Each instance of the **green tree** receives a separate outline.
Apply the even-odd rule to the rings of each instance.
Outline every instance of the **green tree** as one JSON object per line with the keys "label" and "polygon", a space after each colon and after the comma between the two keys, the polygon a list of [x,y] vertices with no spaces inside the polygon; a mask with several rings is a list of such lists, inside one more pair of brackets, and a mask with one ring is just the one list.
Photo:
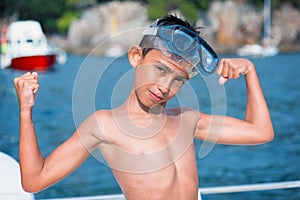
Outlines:
{"label": "green tree", "polygon": [[[65,0],[57,0],[53,1],[43,0],[1,0],[0,7],[0,17],[9,17],[15,15],[18,20],[34,20],[38,21],[42,24],[44,31],[48,33],[53,33],[61,31],[59,30],[57,20],[65,14],[67,10],[73,11],[72,5],[67,5]],[[75,14],[72,15],[75,16]]]}
{"label": "green tree", "polygon": [[198,9],[196,4],[191,0],[171,0],[167,1],[155,0],[148,0],[147,3],[148,14],[150,19],[155,19],[160,17],[164,15],[168,12],[172,10],[180,10],[185,17],[190,20],[196,20],[198,16],[197,15]]}
{"label": "green tree", "polygon": [[1,0],[0,3],[0,18],[8,17],[15,13],[15,7],[18,3],[18,0]]}
{"label": "green tree", "polygon": [[58,19],[56,21],[57,27],[60,33],[66,35],[64,34],[68,34],[67,33],[69,26],[73,20],[80,17],[80,14],[78,12],[66,11],[65,11],[63,15],[64,16],[62,16]]}
{"label": "green tree", "polygon": [[[8,18],[14,15],[20,20],[32,19],[41,22],[45,32],[52,33],[57,32],[66,33],[69,24],[74,18],[79,16],[82,10],[90,6],[101,3],[107,2],[110,0],[56,0],[52,1],[46,0],[0,0],[0,18]],[[167,13],[168,11],[176,9],[180,10],[187,19],[195,21],[198,17],[198,9],[207,10],[209,6],[213,1],[209,0],[137,0],[135,1],[142,2],[147,6],[150,19],[155,19]],[[300,8],[300,0],[272,0],[272,6],[275,8],[279,8],[284,3],[289,3],[296,8]],[[257,8],[261,9],[263,5],[263,0],[248,0],[248,3],[253,5]]]}
{"label": "green tree", "polygon": [[206,10],[208,9],[211,2],[214,2],[211,0],[189,0],[192,2],[196,5],[198,9]]}
{"label": "green tree", "polygon": [[43,0],[19,0],[17,5],[16,6],[16,11],[18,14],[19,20],[26,20],[31,19],[39,21],[42,25],[45,31],[48,32],[56,32],[58,31],[56,23],[56,21],[67,8],[64,0],[57,0],[53,1]]}

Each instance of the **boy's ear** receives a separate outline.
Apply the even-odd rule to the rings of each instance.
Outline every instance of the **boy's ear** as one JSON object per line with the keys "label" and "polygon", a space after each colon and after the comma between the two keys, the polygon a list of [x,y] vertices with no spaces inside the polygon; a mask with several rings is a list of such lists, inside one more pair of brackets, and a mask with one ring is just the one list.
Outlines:
{"label": "boy's ear", "polygon": [[131,46],[128,52],[128,58],[130,63],[132,67],[134,67],[138,66],[139,63],[142,57],[142,48],[136,45],[132,46]]}

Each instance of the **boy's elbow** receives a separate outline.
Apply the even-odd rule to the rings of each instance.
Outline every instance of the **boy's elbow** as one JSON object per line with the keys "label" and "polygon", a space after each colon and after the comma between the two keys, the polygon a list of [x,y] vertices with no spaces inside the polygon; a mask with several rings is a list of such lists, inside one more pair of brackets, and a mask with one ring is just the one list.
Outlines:
{"label": "boy's elbow", "polygon": [[261,139],[261,143],[266,143],[271,142],[274,138],[274,131],[272,127],[270,130],[264,130],[261,138],[259,139]]}
{"label": "boy's elbow", "polygon": [[262,143],[266,143],[270,142],[274,139],[274,135],[270,135],[270,136],[265,137],[263,141],[262,142]]}
{"label": "boy's elbow", "polygon": [[32,185],[26,184],[22,184],[22,187],[25,192],[32,193],[36,193],[42,191],[37,187]]}
{"label": "boy's elbow", "polygon": [[267,138],[267,142],[269,142],[273,140],[275,136],[274,135],[274,131],[272,131]]}
{"label": "boy's elbow", "polygon": [[42,189],[43,191],[43,187],[41,187],[41,185],[37,182],[30,180],[31,181],[26,181],[22,179],[21,184],[22,182],[22,187],[25,192],[32,193],[36,193],[41,191]]}

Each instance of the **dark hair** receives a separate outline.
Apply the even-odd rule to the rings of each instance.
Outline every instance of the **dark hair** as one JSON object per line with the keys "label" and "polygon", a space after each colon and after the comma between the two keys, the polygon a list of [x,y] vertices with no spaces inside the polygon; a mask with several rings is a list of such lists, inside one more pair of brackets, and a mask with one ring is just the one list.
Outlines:
{"label": "dark hair", "polygon": [[[180,18],[171,14],[169,14],[157,20],[156,25],[159,26],[178,25],[184,26],[185,27],[197,33],[198,34],[200,34],[200,32],[198,29],[202,27],[196,27],[195,24],[197,23],[193,22],[189,22],[188,20]],[[154,48],[146,48],[150,46],[150,47],[153,46],[153,41],[154,43],[155,36],[149,35],[145,35],[142,39],[139,45],[139,46],[143,48],[142,57],[146,56],[147,53],[153,49]]]}

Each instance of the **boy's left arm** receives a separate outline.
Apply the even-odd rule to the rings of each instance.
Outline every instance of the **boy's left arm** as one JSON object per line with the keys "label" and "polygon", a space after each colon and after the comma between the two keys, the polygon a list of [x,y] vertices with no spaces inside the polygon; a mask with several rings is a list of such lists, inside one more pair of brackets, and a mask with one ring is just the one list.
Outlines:
{"label": "boy's left arm", "polygon": [[226,144],[256,144],[268,142],[272,140],[274,136],[274,132],[268,108],[256,73],[254,64],[247,59],[237,58],[235,59],[222,59],[218,68],[218,72],[221,76],[219,83],[224,84],[229,79],[237,79],[241,74],[245,76],[247,92],[247,100],[246,111],[244,120],[240,120],[235,118],[224,116],[206,115],[208,114],[201,113],[195,136],[197,138],[214,142]]}

